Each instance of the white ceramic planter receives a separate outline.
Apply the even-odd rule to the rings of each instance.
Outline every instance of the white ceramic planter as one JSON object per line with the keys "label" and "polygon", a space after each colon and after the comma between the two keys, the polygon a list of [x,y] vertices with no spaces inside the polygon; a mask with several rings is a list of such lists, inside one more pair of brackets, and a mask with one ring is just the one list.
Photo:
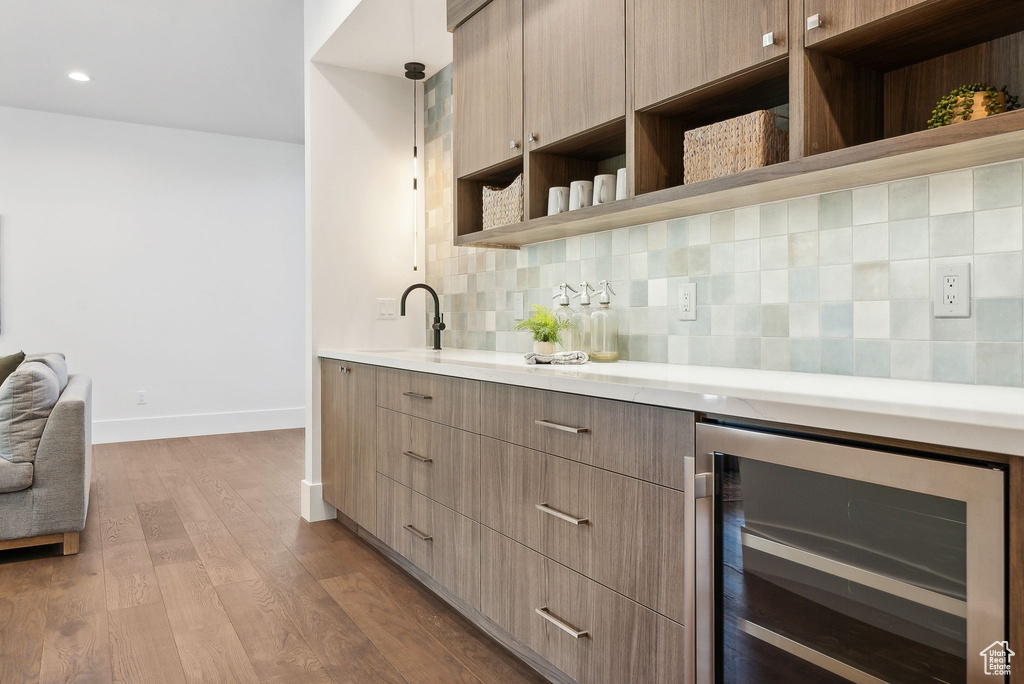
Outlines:
{"label": "white ceramic planter", "polygon": [[546,342],[534,341],[533,348],[534,353],[548,355],[555,353],[555,344],[552,342]]}

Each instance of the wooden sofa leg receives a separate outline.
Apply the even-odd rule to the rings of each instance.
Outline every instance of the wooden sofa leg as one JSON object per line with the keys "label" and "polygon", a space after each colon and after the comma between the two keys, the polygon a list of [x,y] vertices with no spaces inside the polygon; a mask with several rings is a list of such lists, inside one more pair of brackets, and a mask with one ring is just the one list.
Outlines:
{"label": "wooden sofa leg", "polygon": [[73,555],[79,553],[79,532],[75,532],[71,533],[63,533],[63,555]]}

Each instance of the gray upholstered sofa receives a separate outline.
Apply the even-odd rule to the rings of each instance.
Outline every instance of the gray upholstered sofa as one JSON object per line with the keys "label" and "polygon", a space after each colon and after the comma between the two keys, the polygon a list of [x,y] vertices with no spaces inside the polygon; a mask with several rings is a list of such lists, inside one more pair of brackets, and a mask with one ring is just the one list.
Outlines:
{"label": "gray upholstered sofa", "polygon": [[61,543],[65,555],[78,553],[79,533],[84,529],[90,486],[92,459],[91,434],[91,378],[83,375],[68,376],[62,355],[39,355],[27,358],[0,387],[0,549]]}

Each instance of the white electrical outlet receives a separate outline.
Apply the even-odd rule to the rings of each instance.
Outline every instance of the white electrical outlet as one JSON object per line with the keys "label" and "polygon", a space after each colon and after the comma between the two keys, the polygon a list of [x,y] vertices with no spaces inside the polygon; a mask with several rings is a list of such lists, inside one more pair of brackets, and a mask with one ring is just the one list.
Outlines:
{"label": "white electrical outlet", "polygon": [[146,392],[141,390],[137,392],[137,405],[144,405],[147,403]]}
{"label": "white electrical outlet", "polygon": [[514,320],[523,320],[525,316],[524,311],[524,294],[520,292],[516,292],[514,295]]}
{"label": "white electrical outlet", "polygon": [[936,266],[933,277],[934,293],[934,317],[939,318],[970,318],[971,281],[970,272],[970,262],[959,263]]}
{"label": "white electrical outlet", "polygon": [[377,298],[377,320],[396,320],[396,300],[393,298]]}
{"label": "white electrical outlet", "polygon": [[692,282],[679,285],[678,296],[678,320],[692,321],[696,320],[697,307],[696,294],[696,283]]}

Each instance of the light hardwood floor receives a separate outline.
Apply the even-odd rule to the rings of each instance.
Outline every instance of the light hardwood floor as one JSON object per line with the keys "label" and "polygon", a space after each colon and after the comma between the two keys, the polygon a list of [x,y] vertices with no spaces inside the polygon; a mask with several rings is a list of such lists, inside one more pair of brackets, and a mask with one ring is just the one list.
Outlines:
{"label": "light hardwood floor", "polygon": [[538,681],[530,671],[335,520],[309,524],[299,517],[299,482],[303,473],[303,432],[277,431],[96,446],[89,516],[78,555],[63,557],[59,546],[0,551],[0,683],[51,682],[275,682],[482,682],[500,684]]}

